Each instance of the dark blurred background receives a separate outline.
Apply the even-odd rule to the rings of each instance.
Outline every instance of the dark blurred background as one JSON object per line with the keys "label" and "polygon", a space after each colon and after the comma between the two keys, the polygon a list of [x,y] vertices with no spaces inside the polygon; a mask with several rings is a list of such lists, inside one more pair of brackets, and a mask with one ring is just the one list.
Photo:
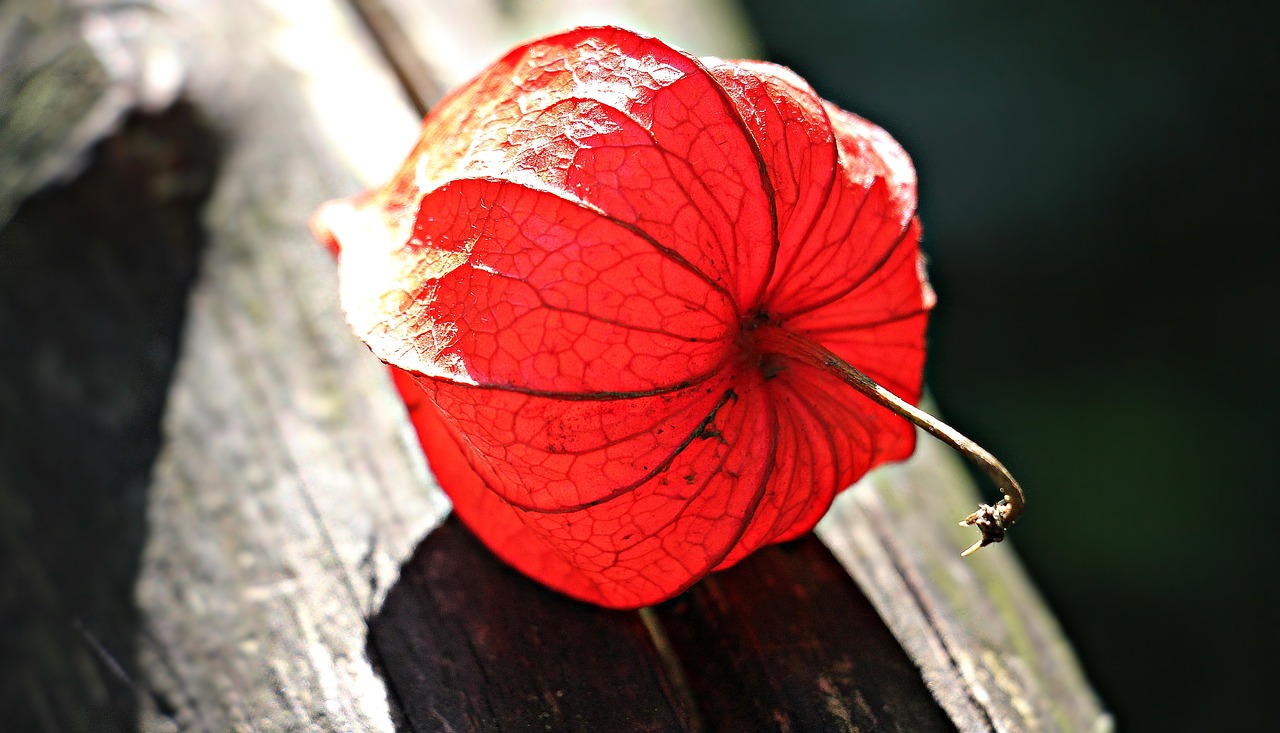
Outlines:
{"label": "dark blurred background", "polygon": [[1277,54],[1280,26],[1276,5],[1259,2],[1069,3],[807,0],[743,0],[770,58],[798,70],[823,96],[884,126],[905,145],[919,168],[925,245],[940,303],[931,328],[929,384],[951,422],[1002,457],[1029,490],[1029,509],[1014,538],[1123,731],[1280,731],[1273,667],[1279,648],[1276,571],[1278,498],[1275,489],[1277,268]]}

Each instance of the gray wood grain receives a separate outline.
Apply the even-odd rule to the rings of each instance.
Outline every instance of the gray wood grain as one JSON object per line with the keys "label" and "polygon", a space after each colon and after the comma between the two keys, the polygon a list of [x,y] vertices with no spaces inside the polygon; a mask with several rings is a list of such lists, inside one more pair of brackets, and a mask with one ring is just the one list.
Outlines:
{"label": "gray wood grain", "polygon": [[[169,712],[144,704],[143,730],[392,730],[388,697],[365,654],[366,620],[415,543],[446,515],[448,503],[434,487],[381,367],[349,333],[337,308],[334,266],[309,235],[306,221],[322,200],[356,190],[362,165],[390,169],[400,152],[342,139],[347,134],[409,142],[417,121],[343,7],[309,2],[305,8],[232,1],[180,3],[171,19],[192,42],[191,94],[226,131],[228,144],[204,219],[210,239],[194,291],[164,423],[165,445],[156,462],[147,509],[147,536],[135,595],[143,620],[138,655],[148,685],[173,706]],[[362,116],[360,129],[340,118],[339,102]]]}

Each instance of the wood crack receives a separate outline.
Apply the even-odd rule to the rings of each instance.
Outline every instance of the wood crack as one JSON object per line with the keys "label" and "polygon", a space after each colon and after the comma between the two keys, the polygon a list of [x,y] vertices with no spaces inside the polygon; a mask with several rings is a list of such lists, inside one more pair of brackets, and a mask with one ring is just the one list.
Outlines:
{"label": "wood crack", "polygon": [[433,105],[444,96],[445,91],[436,76],[413,48],[413,44],[398,22],[393,12],[381,0],[346,0],[368,31],[368,35],[376,44],[379,52],[394,74],[419,115],[425,116]]}

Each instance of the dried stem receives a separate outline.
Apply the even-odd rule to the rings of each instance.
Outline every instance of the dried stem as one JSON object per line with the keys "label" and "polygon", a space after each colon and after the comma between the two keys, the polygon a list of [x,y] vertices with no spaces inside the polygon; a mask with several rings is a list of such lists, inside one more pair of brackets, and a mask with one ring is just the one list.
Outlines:
{"label": "dried stem", "polygon": [[961,522],[961,526],[976,526],[982,537],[961,554],[966,556],[989,544],[1000,542],[1023,511],[1025,499],[1022,489],[1007,469],[988,451],[950,426],[907,402],[879,384],[838,356],[818,343],[776,327],[764,326],[754,333],[754,340],[761,351],[786,355],[834,374],[878,403],[910,421],[960,452],[981,469],[1005,495],[995,506],[983,504]]}

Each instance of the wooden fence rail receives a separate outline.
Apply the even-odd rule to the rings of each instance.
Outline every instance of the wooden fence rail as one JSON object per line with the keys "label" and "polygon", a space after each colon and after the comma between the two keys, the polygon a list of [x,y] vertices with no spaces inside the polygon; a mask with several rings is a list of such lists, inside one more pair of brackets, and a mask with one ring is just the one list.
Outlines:
{"label": "wooden fence rail", "polygon": [[[335,267],[312,241],[305,222],[317,205],[388,177],[415,137],[418,109],[522,35],[568,19],[537,14],[538,3],[425,0],[170,0],[165,3],[14,0],[0,7],[0,595],[0,729],[20,731],[435,731],[495,730],[672,731],[1106,731],[1111,725],[1051,616],[1007,546],[964,561],[955,556],[969,536],[954,524],[977,500],[958,461],[926,438],[912,460],[877,472],[841,498],[813,537],[764,551],[665,604],[637,613],[599,610],[548,592],[496,562],[448,513],[448,502],[432,481],[381,365],[348,333],[336,303]],[[615,3],[614,16],[703,53],[742,54],[744,31],[726,4]]]}

